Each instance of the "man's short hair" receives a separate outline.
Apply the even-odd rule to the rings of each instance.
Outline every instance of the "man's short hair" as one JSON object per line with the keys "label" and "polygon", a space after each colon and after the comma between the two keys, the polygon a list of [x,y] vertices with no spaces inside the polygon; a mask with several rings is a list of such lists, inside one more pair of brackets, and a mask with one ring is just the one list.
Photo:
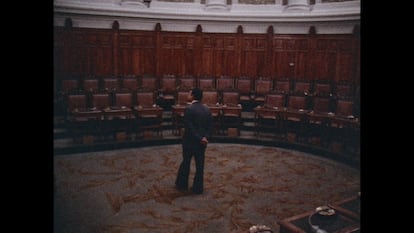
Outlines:
{"label": "man's short hair", "polygon": [[203,91],[199,88],[193,88],[191,92],[195,100],[200,101],[202,100],[203,96]]}

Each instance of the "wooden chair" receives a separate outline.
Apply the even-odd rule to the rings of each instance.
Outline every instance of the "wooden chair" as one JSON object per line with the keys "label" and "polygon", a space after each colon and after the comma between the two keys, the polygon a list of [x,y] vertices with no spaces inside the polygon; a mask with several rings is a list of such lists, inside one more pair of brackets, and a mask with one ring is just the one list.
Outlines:
{"label": "wooden chair", "polygon": [[312,94],[315,95],[319,95],[332,96],[333,94],[331,81],[329,80],[315,80],[313,84],[313,89]]}
{"label": "wooden chair", "polygon": [[293,85],[293,94],[298,95],[309,95],[311,92],[312,94],[312,84],[310,80],[295,80]]}
{"label": "wooden chair", "polygon": [[292,85],[290,80],[288,79],[275,79],[274,81],[273,88],[273,92],[285,94],[290,94],[292,91]]}
{"label": "wooden chair", "polygon": [[118,79],[113,77],[109,78],[104,78],[102,79],[103,87],[104,90],[113,91],[120,90],[120,84]]}
{"label": "wooden chair", "polygon": [[243,109],[251,110],[253,106],[254,102],[253,103],[253,98],[252,79],[248,77],[242,76],[243,77],[236,78],[235,81],[236,88],[240,95],[239,100],[240,100],[240,104],[242,104]]}
{"label": "wooden chair", "polygon": [[60,91],[64,92],[63,93],[63,94],[67,94],[74,91],[81,89],[79,83],[80,82],[76,79],[63,79],[65,80],[61,80],[61,84]]}
{"label": "wooden chair", "polygon": [[138,81],[136,77],[125,77],[120,79],[120,88],[123,90],[129,91],[131,92],[136,91],[140,88],[139,87]]}
{"label": "wooden chair", "polygon": [[101,111],[103,116],[95,122],[96,128],[94,131],[101,139],[106,139],[108,135],[110,132],[110,128],[105,120],[105,112],[110,109],[111,105],[112,105],[111,96],[109,93],[105,92],[99,92],[95,93],[92,93],[91,98],[92,109]]}
{"label": "wooden chair", "polygon": [[354,86],[352,82],[347,80],[341,80],[333,83],[333,93],[335,97],[340,98],[352,98],[354,95],[355,90]]}
{"label": "wooden chair", "polygon": [[177,89],[177,80],[175,76],[173,75],[164,75],[160,80],[160,88],[158,92],[159,105],[160,105],[165,109],[171,109],[171,104],[172,106],[175,102],[176,95]]}
{"label": "wooden chair", "polygon": [[99,79],[90,77],[91,78],[83,79],[85,80],[81,81],[82,85],[82,87],[84,91],[95,92],[99,90],[100,90],[100,83]]}
{"label": "wooden chair", "polygon": [[263,104],[265,100],[265,96],[270,93],[270,92],[272,89],[272,80],[267,78],[260,78],[255,80],[254,97],[254,99],[253,99],[256,104],[256,105]]}
{"label": "wooden chair", "polygon": [[69,132],[72,136],[75,143],[78,143],[83,136],[88,135],[95,136],[100,128],[100,121],[103,115],[101,110],[92,108],[90,103],[90,99],[86,93],[70,94],[67,97],[68,101],[68,105],[67,126]]}
{"label": "wooden chair", "polygon": [[335,108],[335,116],[331,119],[330,126],[330,133],[332,140],[338,142],[342,144],[344,149],[348,148],[352,150],[357,153],[359,151],[360,143],[360,121],[355,115],[354,103],[353,99],[347,98],[341,99],[336,99]]}
{"label": "wooden chair", "polygon": [[184,75],[186,76],[179,77],[177,81],[178,83],[178,90],[181,91],[188,91],[197,86],[197,83],[196,78],[190,75]]}
{"label": "wooden chair", "polygon": [[130,92],[117,92],[113,93],[114,97],[112,107],[103,109],[105,117],[104,126],[107,132],[111,134],[118,140],[123,140],[130,137],[130,133],[135,130],[133,126],[136,122],[135,117],[132,111],[133,104],[132,93]]}
{"label": "wooden chair", "polygon": [[280,136],[280,138],[284,138],[286,133],[285,121],[284,116],[284,108],[286,105],[286,95],[282,93],[274,92],[266,95],[264,101],[263,106],[258,106],[254,108],[255,116],[255,135],[260,138],[260,132],[266,133],[271,133],[276,136]]}
{"label": "wooden chair", "polygon": [[140,84],[139,85],[139,89],[143,90],[144,91],[149,91],[156,92],[159,88],[159,83],[157,78],[153,76],[149,75],[145,75],[143,76],[138,78]]}
{"label": "wooden chair", "polygon": [[135,115],[138,128],[136,133],[140,133],[144,138],[147,136],[147,133],[155,131],[157,135],[162,137],[162,119],[163,109],[156,104],[154,92],[150,91],[138,91],[136,94],[136,103],[137,105],[133,107],[133,111]]}
{"label": "wooden chair", "polygon": [[309,111],[309,101],[308,97],[305,92],[300,94],[302,92],[297,92],[298,94],[294,94],[288,95],[287,100],[287,109],[284,113],[284,119],[286,124],[287,132],[294,133],[296,137],[296,141],[306,138],[307,129],[308,125],[307,118],[307,114]]}
{"label": "wooden chair", "polygon": [[172,106],[172,113],[173,133],[175,135],[179,135],[181,134],[181,130],[184,126],[183,124],[184,112],[187,105],[189,104],[188,99],[189,91],[178,91],[176,94],[176,101],[175,105]]}
{"label": "wooden chair", "polygon": [[314,143],[320,144],[324,146],[328,146],[330,139],[330,132],[329,127],[331,119],[333,115],[332,97],[328,96],[327,97],[325,92],[323,95],[315,95],[311,97],[311,111],[307,115],[308,129],[305,136],[309,139],[312,139],[311,143],[316,144]]}
{"label": "wooden chair", "polygon": [[202,102],[205,104],[209,107],[212,114],[214,125],[214,132],[216,133],[220,133],[221,123],[221,119],[220,121],[222,106],[219,102],[219,95],[218,91],[212,90],[208,90],[210,91],[203,91],[203,97]]}
{"label": "wooden chair", "polygon": [[237,136],[241,135],[240,134],[240,129],[242,121],[241,114],[242,110],[242,106],[239,102],[240,95],[238,91],[224,90],[221,94],[222,108],[221,123],[220,123],[223,133],[230,128],[236,128],[237,130]]}
{"label": "wooden chair", "polygon": [[227,90],[233,90],[235,86],[234,79],[228,76],[221,76],[221,77],[216,79],[216,89],[221,92]]}
{"label": "wooden chair", "polygon": [[203,77],[199,77],[197,81],[198,83],[198,88],[200,88],[202,90],[215,90],[216,86],[215,85],[215,78],[210,76],[201,76]]}

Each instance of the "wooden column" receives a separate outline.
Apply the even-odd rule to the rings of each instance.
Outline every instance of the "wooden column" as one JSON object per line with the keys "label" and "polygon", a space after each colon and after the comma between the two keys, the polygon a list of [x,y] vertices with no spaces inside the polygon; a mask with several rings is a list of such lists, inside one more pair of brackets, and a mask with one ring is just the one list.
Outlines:
{"label": "wooden column", "polygon": [[118,21],[114,21],[113,26],[112,24],[113,36],[113,55],[112,53],[113,59],[113,72],[112,70],[113,75],[118,76],[119,74],[119,66],[120,62],[119,55],[120,48],[119,47],[119,25]]}
{"label": "wooden column", "polygon": [[161,56],[162,41],[161,38],[161,24],[159,23],[157,23],[155,27],[154,39],[155,43],[155,76],[158,77],[160,76],[162,71],[161,70],[160,63],[157,58],[160,58]]}

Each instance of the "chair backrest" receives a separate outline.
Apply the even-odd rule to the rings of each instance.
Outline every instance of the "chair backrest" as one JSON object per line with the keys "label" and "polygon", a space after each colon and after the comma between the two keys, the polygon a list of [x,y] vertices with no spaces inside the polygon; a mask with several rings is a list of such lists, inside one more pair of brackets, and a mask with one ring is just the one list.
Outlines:
{"label": "chair backrest", "polygon": [[176,100],[176,104],[184,105],[188,103],[188,99],[189,91],[178,91],[176,95],[177,95]]}
{"label": "chair backrest", "polygon": [[67,95],[67,108],[68,112],[72,112],[75,109],[79,109],[86,108],[89,106],[87,101],[87,97],[86,94],[71,94]]}
{"label": "chair backrest", "polygon": [[221,77],[217,79],[216,80],[216,87],[218,91],[221,91],[234,89],[234,79],[230,77]]}
{"label": "chair backrest", "polygon": [[103,109],[111,106],[111,102],[110,95],[107,93],[93,93],[92,96],[92,106],[97,108],[98,109]]}
{"label": "chair backrest", "polygon": [[158,89],[158,81],[156,77],[150,76],[143,76],[145,77],[141,77],[140,82],[141,83],[140,86],[141,89],[147,91],[154,91]]}
{"label": "chair backrest", "polygon": [[148,91],[140,91],[136,93],[136,97],[137,105],[144,107],[150,107],[154,105],[155,103],[155,99],[154,92]]}
{"label": "chair backrest", "polygon": [[336,96],[343,97],[352,97],[354,94],[354,85],[349,81],[339,81],[333,84],[334,88],[333,86],[334,91],[333,91]]}
{"label": "chair backrest", "polygon": [[286,93],[286,94],[290,93],[292,88],[291,81],[288,79],[276,79],[274,82],[273,90],[279,93]]}
{"label": "chair backrest", "polygon": [[240,77],[235,80],[236,82],[236,87],[240,94],[243,95],[250,95],[250,94],[252,90],[252,80],[250,78],[246,77]]}
{"label": "chair backrest", "polygon": [[116,78],[103,78],[102,80],[103,84],[103,88],[107,90],[116,90],[120,89],[119,86],[120,86],[119,84],[119,80]]}
{"label": "chair backrest", "polygon": [[335,114],[341,116],[349,116],[354,114],[354,103],[352,100],[342,99],[337,99],[336,101]]}
{"label": "chair backrest", "polygon": [[173,76],[162,76],[160,82],[160,87],[163,93],[166,94],[173,94],[176,92],[177,86],[177,82],[175,77]]}
{"label": "chair backrest", "polygon": [[203,97],[202,101],[204,104],[208,104],[210,105],[215,104],[219,102],[218,93],[217,91],[204,91],[203,93]]}
{"label": "chair backrest", "polygon": [[327,97],[317,96],[313,96],[312,99],[312,110],[316,112],[318,112],[327,113],[332,111],[331,106],[331,98]]}
{"label": "chair backrest", "polygon": [[91,79],[87,78],[89,79],[84,79],[82,83],[83,83],[83,90],[88,91],[92,91],[92,92],[96,91],[100,89],[99,84],[99,80],[96,78]]}
{"label": "chair backrest", "polygon": [[138,81],[137,78],[122,78],[121,81],[121,85],[122,89],[123,89],[131,91],[136,91],[139,87]]}
{"label": "chair backrest", "polygon": [[192,76],[185,76],[178,78],[178,82],[179,90],[182,91],[188,91],[197,86],[196,81],[196,79]]}
{"label": "chair backrest", "polygon": [[272,107],[270,108],[277,107],[279,108],[287,106],[286,105],[286,95],[281,93],[274,93],[270,94],[267,94],[265,97],[264,105],[267,107]]}
{"label": "chair backrest", "polygon": [[306,109],[307,107],[307,96],[299,95],[289,95],[288,98],[287,107],[294,109]]}
{"label": "chair backrest", "polygon": [[78,80],[76,79],[64,79],[66,80],[61,80],[61,91],[64,93],[68,93],[72,91],[80,89],[78,84]]}
{"label": "chair backrest", "polygon": [[239,92],[235,91],[223,91],[222,94],[221,99],[222,97],[222,104],[231,104],[235,105],[239,104],[239,100],[240,96]]}
{"label": "chair backrest", "polygon": [[256,79],[255,82],[255,94],[263,96],[267,94],[271,91],[272,87],[272,80],[268,79]]}
{"label": "chair backrest", "polygon": [[129,108],[133,106],[132,95],[132,93],[128,92],[124,93],[115,93],[115,106],[125,106]]}
{"label": "chair backrest", "polygon": [[332,86],[330,81],[328,80],[315,80],[313,86],[313,93],[316,95],[327,95],[332,94]]}
{"label": "chair backrest", "polygon": [[215,79],[214,77],[210,77],[206,76],[208,77],[200,77],[198,80],[198,87],[203,90],[211,90],[215,89]]}
{"label": "chair backrest", "polygon": [[309,80],[296,80],[294,83],[294,87],[293,89],[294,93],[299,94],[299,93],[301,94],[305,93],[306,94],[311,93],[312,88],[311,83]]}

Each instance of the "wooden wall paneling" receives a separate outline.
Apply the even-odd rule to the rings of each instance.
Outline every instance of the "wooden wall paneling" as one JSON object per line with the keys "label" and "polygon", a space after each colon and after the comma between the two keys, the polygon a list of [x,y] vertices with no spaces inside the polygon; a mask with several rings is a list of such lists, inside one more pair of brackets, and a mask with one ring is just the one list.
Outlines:
{"label": "wooden wall paneling", "polygon": [[294,70],[295,70],[294,75],[296,79],[313,80],[313,76],[308,75],[312,73],[307,69],[311,69],[313,68],[308,66],[309,62],[313,59],[310,56],[310,42],[309,38],[305,35],[300,35],[295,41],[295,48],[294,48],[296,52],[295,57],[296,57],[295,61]]}
{"label": "wooden wall paneling", "polygon": [[191,74],[190,72],[186,74],[185,75],[189,74],[195,76],[193,77],[197,77],[201,75],[202,71],[203,59],[202,61],[203,45],[203,34],[201,25],[197,25],[195,34],[194,39],[194,54],[193,52],[194,59],[192,63],[193,67],[193,71]]}
{"label": "wooden wall paneling", "polygon": [[[62,78],[60,77],[66,74],[64,73],[68,73],[65,69],[65,60],[66,62],[65,55],[65,49],[67,44],[65,40],[67,34],[70,34],[65,32],[63,28],[56,28],[54,31],[53,57],[54,65],[53,69],[55,78]],[[70,40],[68,40],[69,44]]]}
{"label": "wooden wall paneling", "polygon": [[[179,75],[190,74],[194,74],[195,71],[194,66],[195,54],[194,50],[196,50],[192,47],[187,49],[184,51],[184,62],[181,63],[181,68],[178,72]],[[191,38],[192,43],[194,43],[194,38]],[[191,45],[194,46],[194,45],[195,44]]]}
{"label": "wooden wall paneling", "polygon": [[119,71],[122,75],[126,75],[135,74],[132,72],[131,53],[130,54],[131,47],[131,36],[121,30],[119,34]]}
{"label": "wooden wall paneling", "polygon": [[243,28],[239,26],[236,33],[203,33],[199,24],[195,32],[161,32],[160,25],[154,31],[120,30],[114,21],[113,29],[95,29],[85,28],[55,27],[54,36],[54,68],[56,76],[77,76],[84,77],[88,75],[100,76],[104,75],[119,74],[125,75],[160,74],[169,73],[179,75],[189,74],[194,76],[207,75],[216,77],[226,75],[234,77],[247,76],[254,78],[261,76],[274,78],[305,79],[311,80],[322,79],[334,81],[345,80],[359,83],[360,59],[359,34],[349,34],[331,35],[311,33],[307,35],[285,35],[275,34],[270,26],[266,34],[243,34]]}
{"label": "wooden wall paneling", "polygon": [[214,74],[213,68],[214,54],[214,45],[215,39],[213,35],[211,34],[203,34],[201,45],[202,46],[201,61],[201,70],[200,75],[206,75],[213,76]]}
{"label": "wooden wall paneling", "polygon": [[241,73],[250,77],[254,77],[263,76],[264,74],[263,70],[266,63],[265,60],[266,39],[265,35],[253,34],[247,34],[249,35],[244,35],[242,48],[243,58],[241,62],[241,69],[242,69]]}
{"label": "wooden wall paneling", "polygon": [[306,35],[283,35],[279,36],[275,36],[272,43],[273,47],[273,52],[274,74],[275,78],[302,79],[309,79],[312,78],[308,76],[310,67],[309,63],[311,59],[309,51],[310,49],[310,42]]}
{"label": "wooden wall paneling", "polygon": [[327,79],[333,81],[346,80],[354,82],[355,77],[355,68],[356,50],[355,41],[352,35],[319,35],[315,42],[314,57],[314,67],[315,79]]}
{"label": "wooden wall paneling", "polygon": [[154,44],[154,56],[155,56],[153,61],[154,63],[154,72],[144,72],[144,74],[153,74],[158,78],[163,74],[161,69],[161,65],[158,58],[162,57],[161,56],[161,44],[162,38],[161,25],[162,24],[158,23],[155,25],[154,32],[154,36],[153,40]]}
{"label": "wooden wall paneling", "polygon": [[217,76],[224,75],[234,77],[236,74],[237,64],[238,58],[235,49],[230,50],[226,49],[224,51],[223,63],[224,67],[223,66],[223,71],[221,74],[217,74]]}
{"label": "wooden wall paneling", "polygon": [[307,51],[300,51],[295,54],[294,76],[297,79],[313,80],[313,77],[309,75],[308,74],[308,64],[310,60],[311,60]]}
{"label": "wooden wall paneling", "polygon": [[233,74],[230,74],[230,76],[239,77],[241,76],[241,70],[242,52],[243,33],[243,28],[240,24],[237,29],[235,49],[235,69]]}
{"label": "wooden wall paneling", "polygon": [[194,59],[194,52],[193,54],[195,40],[193,35],[189,33],[163,33],[160,46],[160,56],[158,60],[161,72],[161,74],[180,74],[193,73]]}
{"label": "wooden wall paneling", "polygon": [[119,57],[120,53],[119,52],[119,25],[118,21],[114,21],[112,28],[112,68],[113,66],[112,74],[116,76],[119,76],[119,61],[120,61]]}
{"label": "wooden wall paneling", "polygon": [[212,74],[216,77],[219,77],[223,75],[228,75],[232,76],[235,72],[234,70],[237,65],[237,58],[235,57],[236,53],[236,46],[237,40],[235,36],[229,36],[226,34],[215,34],[214,37],[213,49],[214,53],[213,62],[213,67],[214,73]]}
{"label": "wooden wall paneling", "polygon": [[127,75],[129,74],[140,75],[145,73],[150,74],[154,74],[155,70],[155,65],[154,61],[155,55],[155,49],[154,34],[153,32],[133,31],[120,31],[120,49],[119,47],[120,54],[120,73]]}
{"label": "wooden wall paneling", "polygon": [[345,80],[354,81],[354,76],[355,66],[354,62],[353,62],[355,58],[354,47],[354,42],[355,42],[352,37],[348,39],[338,39],[337,58],[335,66],[336,67],[336,71],[334,81]]}
{"label": "wooden wall paneling", "polygon": [[112,32],[111,30],[97,29],[84,29],[80,32],[85,36],[83,38],[85,53],[84,61],[89,61],[86,70],[86,74],[92,74],[98,76],[108,75],[112,74],[113,70],[112,63],[112,49],[113,43]]}
{"label": "wooden wall paneling", "polygon": [[274,78],[275,75],[272,68],[273,66],[273,41],[274,33],[273,26],[269,26],[267,30],[266,39],[265,59],[265,71],[263,76],[268,77]]}
{"label": "wooden wall paneling", "polygon": [[354,69],[353,66],[353,54],[349,53],[339,53],[337,54],[336,67],[336,72],[334,77],[335,77],[333,81],[337,82],[341,80],[345,80],[354,81],[353,78]]}
{"label": "wooden wall paneling", "polygon": [[336,40],[319,36],[316,40],[316,44],[314,54],[314,71],[315,79],[324,79],[333,80],[336,72],[335,68],[336,64]]}
{"label": "wooden wall paneling", "polygon": [[213,69],[213,75],[214,77],[218,77],[222,74],[223,74],[225,68],[225,64],[224,54],[225,56],[224,47],[224,40],[225,40],[224,36],[220,35],[215,35],[214,37],[213,50],[213,59],[212,63]]}
{"label": "wooden wall paneling", "polygon": [[354,70],[353,75],[355,86],[359,87],[360,85],[360,27],[359,25],[355,25],[354,28],[353,41],[354,49],[353,64]]}

